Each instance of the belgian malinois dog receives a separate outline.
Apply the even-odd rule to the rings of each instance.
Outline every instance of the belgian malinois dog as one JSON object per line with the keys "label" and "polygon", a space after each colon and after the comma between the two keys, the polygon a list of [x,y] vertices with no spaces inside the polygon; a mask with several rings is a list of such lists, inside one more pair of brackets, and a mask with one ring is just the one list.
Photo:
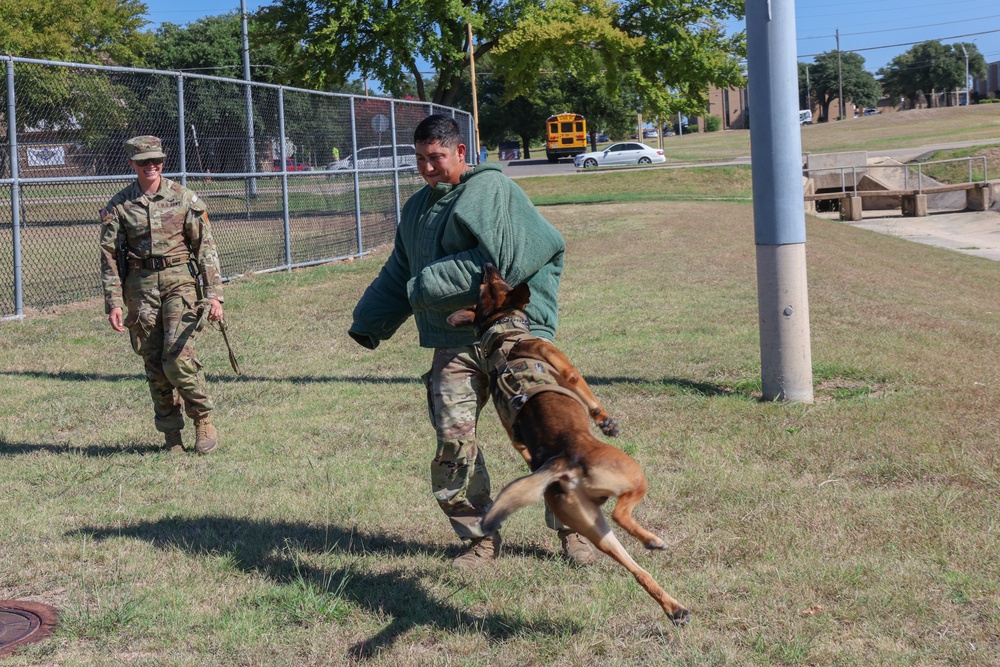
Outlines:
{"label": "belgian malinois dog", "polygon": [[[505,486],[480,523],[484,536],[496,532],[503,521],[515,511],[545,499],[556,517],[626,568],[678,626],[687,622],[689,611],[665,592],[647,571],[640,567],[612,532],[600,508],[611,496],[618,499],[611,518],[649,549],[667,549],[664,540],[640,526],[631,513],[647,491],[648,482],[640,466],[626,454],[593,436],[587,413],[607,435],[617,435],[619,425],[602,407],[577,369],[551,342],[530,335],[525,307],[531,295],[527,284],[511,288],[492,264],[486,264],[475,307],[454,312],[447,320],[452,326],[474,326],[484,353],[491,359],[491,391],[502,420],[516,447],[527,461],[532,473]],[[525,383],[513,378],[511,368],[534,372],[537,379]],[[548,381],[554,388],[538,389],[547,382],[537,378],[546,368],[553,379]]]}

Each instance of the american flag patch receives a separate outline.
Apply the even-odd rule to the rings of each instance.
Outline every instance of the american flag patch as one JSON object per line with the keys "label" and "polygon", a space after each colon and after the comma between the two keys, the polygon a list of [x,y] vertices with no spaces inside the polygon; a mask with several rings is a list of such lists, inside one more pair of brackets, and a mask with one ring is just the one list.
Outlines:
{"label": "american flag patch", "polygon": [[99,213],[101,221],[103,222],[107,220],[107,219],[110,215],[110,211],[106,208],[102,208]]}

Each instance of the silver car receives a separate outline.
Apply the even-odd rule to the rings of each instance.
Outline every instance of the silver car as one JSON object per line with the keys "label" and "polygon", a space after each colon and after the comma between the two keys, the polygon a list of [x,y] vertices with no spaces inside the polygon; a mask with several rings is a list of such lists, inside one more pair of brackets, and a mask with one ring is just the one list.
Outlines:
{"label": "silver car", "polygon": [[604,150],[577,155],[574,159],[574,163],[577,168],[587,168],[622,165],[640,165],[666,162],[664,152],[641,143],[631,142],[620,142],[611,145]]}
{"label": "silver car", "polygon": [[[328,164],[326,169],[347,170],[352,170],[356,168],[362,170],[393,170],[393,147],[389,145],[365,147],[358,149],[356,153],[337,162]],[[396,167],[405,170],[416,170],[415,147],[411,144],[400,144],[396,147]]]}

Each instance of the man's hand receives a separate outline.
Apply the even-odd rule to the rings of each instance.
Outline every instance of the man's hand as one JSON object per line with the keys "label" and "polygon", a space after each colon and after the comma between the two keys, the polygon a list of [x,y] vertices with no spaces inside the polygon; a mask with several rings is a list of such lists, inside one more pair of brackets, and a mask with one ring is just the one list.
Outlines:
{"label": "man's hand", "polygon": [[215,299],[209,299],[209,306],[208,319],[212,322],[218,322],[222,320],[224,316],[224,311],[221,302]]}
{"label": "man's hand", "polygon": [[349,331],[348,333],[350,337],[362,346],[373,351],[377,346],[379,342],[367,335],[357,333],[353,331]]}
{"label": "man's hand", "polygon": [[123,323],[123,310],[120,306],[112,309],[108,316],[109,323],[114,330],[118,332],[124,332],[125,330]]}

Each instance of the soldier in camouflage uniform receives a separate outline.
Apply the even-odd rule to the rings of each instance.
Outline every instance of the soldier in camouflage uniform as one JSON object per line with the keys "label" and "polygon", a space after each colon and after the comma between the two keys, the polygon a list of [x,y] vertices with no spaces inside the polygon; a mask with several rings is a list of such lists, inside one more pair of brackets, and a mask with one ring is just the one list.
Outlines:
{"label": "soldier in camouflage uniform", "polygon": [[[208,393],[205,379],[194,353],[194,341],[201,308],[206,308],[209,322],[223,319],[222,283],[219,260],[204,202],[192,191],[162,176],[164,154],[159,137],[138,135],[125,143],[130,165],[138,179],[114,196],[100,213],[102,223],[100,245],[105,308],[111,327],[120,333],[128,329],[134,351],[143,357],[154,410],[156,428],[164,434],[167,449],[182,450],[183,410],[196,426],[196,452],[207,455],[219,446],[217,432],[209,417],[214,405]],[[123,305],[128,304],[128,316],[123,320]]]}

